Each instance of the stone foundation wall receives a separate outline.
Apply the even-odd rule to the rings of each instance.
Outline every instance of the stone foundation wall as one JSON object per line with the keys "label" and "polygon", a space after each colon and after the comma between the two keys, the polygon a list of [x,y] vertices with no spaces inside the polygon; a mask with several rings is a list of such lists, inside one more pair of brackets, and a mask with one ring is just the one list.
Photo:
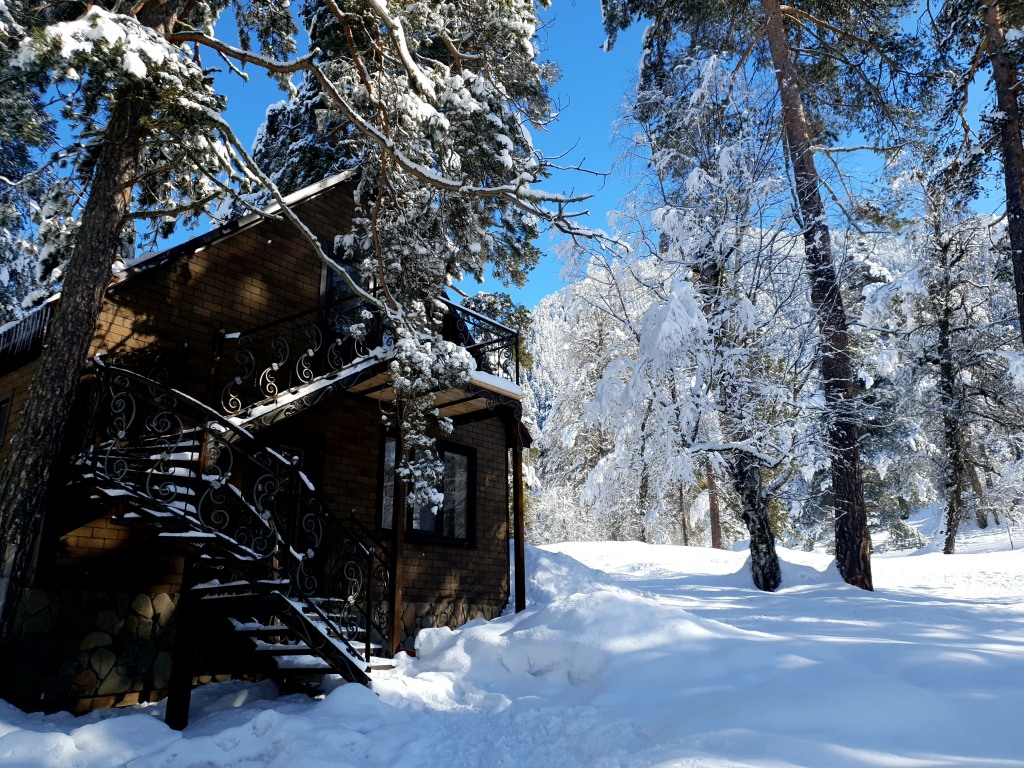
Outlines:
{"label": "stone foundation wall", "polygon": [[7,672],[8,685],[16,694],[15,703],[26,709],[52,711],[64,709],[80,714],[93,709],[157,700],[165,694],[171,668],[174,618],[178,595],[159,593],[132,595],[82,591],[30,589],[26,592],[18,632],[21,648],[18,665]]}
{"label": "stone foundation wall", "polygon": [[[177,594],[151,593],[134,595],[85,591],[27,589],[17,632],[20,645],[17,664],[5,670],[5,695],[11,702],[27,710],[57,711],[66,710],[79,714],[96,709],[157,700],[165,696],[171,670]],[[402,618],[402,648],[414,651],[416,634],[423,628],[457,627],[476,619],[490,620],[502,614],[504,606],[471,603],[466,600],[452,599],[433,603],[404,602]],[[195,681],[201,683],[228,677],[220,674],[215,678],[200,676]]]}
{"label": "stone foundation wall", "polygon": [[462,600],[454,599],[435,603],[417,602],[403,602],[402,627],[402,648],[406,650],[414,650],[416,636],[420,629],[429,628],[448,627],[454,629],[470,621],[478,619],[492,620],[502,614],[505,606],[475,604]]}

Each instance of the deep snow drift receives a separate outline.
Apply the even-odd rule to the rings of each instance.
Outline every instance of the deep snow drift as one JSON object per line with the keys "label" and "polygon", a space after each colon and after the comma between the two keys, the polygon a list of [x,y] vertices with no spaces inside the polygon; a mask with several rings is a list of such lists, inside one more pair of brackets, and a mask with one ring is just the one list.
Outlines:
{"label": "deep snow drift", "polygon": [[376,695],[356,685],[340,685],[319,701],[297,696],[274,698],[274,686],[227,683],[195,691],[192,725],[180,735],[163,726],[161,705],[97,713],[82,718],[30,716],[0,702],[0,765],[7,766],[380,766],[707,766],[814,766],[1024,766],[1024,556],[1020,550],[946,556],[934,552],[874,558],[875,594],[844,586],[826,556],[783,550],[783,589],[772,595],[751,588],[744,553],[622,543],[590,543],[528,549],[531,606],[523,614],[420,635],[419,656],[376,678]]}

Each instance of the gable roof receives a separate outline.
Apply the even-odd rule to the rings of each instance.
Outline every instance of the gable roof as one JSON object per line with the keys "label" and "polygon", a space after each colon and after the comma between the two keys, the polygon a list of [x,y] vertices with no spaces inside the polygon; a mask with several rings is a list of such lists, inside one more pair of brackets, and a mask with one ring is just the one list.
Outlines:
{"label": "gable roof", "polygon": [[[275,202],[260,210],[229,221],[201,235],[162,251],[142,256],[132,260],[113,274],[108,290],[117,287],[136,276],[188,256],[252,228],[269,219],[276,218],[282,206]],[[27,363],[38,354],[59,301],[59,291],[22,318],[0,328],[0,377]],[[350,169],[303,188],[283,198],[285,204],[289,206],[298,205],[340,185],[351,182],[358,176],[358,169]]]}
{"label": "gable roof", "polygon": [[[119,285],[133,276],[150,270],[183,257],[188,256],[247,230],[271,218],[276,218],[281,209],[281,205],[276,202],[260,210],[232,220],[201,235],[161,252],[150,254],[134,259],[121,270],[116,272],[111,285]],[[283,198],[285,204],[290,207],[308,201],[337,186],[353,181],[358,174],[358,169],[350,169],[303,188]]]}

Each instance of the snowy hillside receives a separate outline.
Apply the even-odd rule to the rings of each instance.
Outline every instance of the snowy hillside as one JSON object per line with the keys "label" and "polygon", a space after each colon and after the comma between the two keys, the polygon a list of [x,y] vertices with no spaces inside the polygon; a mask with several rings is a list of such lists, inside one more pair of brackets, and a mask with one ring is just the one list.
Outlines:
{"label": "snowy hillside", "polygon": [[1018,549],[946,556],[934,552],[874,557],[875,594],[844,586],[826,556],[782,550],[784,587],[773,595],[751,589],[743,553],[629,543],[577,543],[528,550],[531,605],[522,615],[421,634],[418,657],[377,678],[376,695],[356,685],[339,686],[319,702],[298,696],[275,699],[273,686],[227,683],[196,691],[192,725],[181,735],[163,727],[161,706],[97,713],[83,718],[28,716],[0,703],[0,766],[332,766],[623,766],[782,767],[903,766],[1024,766],[1024,689],[1024,557]]}

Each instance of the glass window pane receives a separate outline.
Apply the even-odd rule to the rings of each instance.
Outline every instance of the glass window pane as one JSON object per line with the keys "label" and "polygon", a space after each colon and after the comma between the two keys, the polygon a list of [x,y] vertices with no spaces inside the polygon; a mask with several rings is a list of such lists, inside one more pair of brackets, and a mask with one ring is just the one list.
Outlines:
{"label": "glass window pane", "polygon": [[421,531],[432,534],[438,534],[438,513],[436,507],[424,506],[413,510],[413,530]]}
{"label": "glass window pane", "polygon": [[394,502],[394,489],[396,470],[396,439],[387,436],[384,443],[383,468],[383,489],[381,519],[381,526],[386,529],[391,529],[393,520]]}
{"label": "glass window pane", "polygon": [[466,539],[469,490],[469,456],[453,453],[446,453],[444,457],[444,498],[441,536],[453,538]]}

